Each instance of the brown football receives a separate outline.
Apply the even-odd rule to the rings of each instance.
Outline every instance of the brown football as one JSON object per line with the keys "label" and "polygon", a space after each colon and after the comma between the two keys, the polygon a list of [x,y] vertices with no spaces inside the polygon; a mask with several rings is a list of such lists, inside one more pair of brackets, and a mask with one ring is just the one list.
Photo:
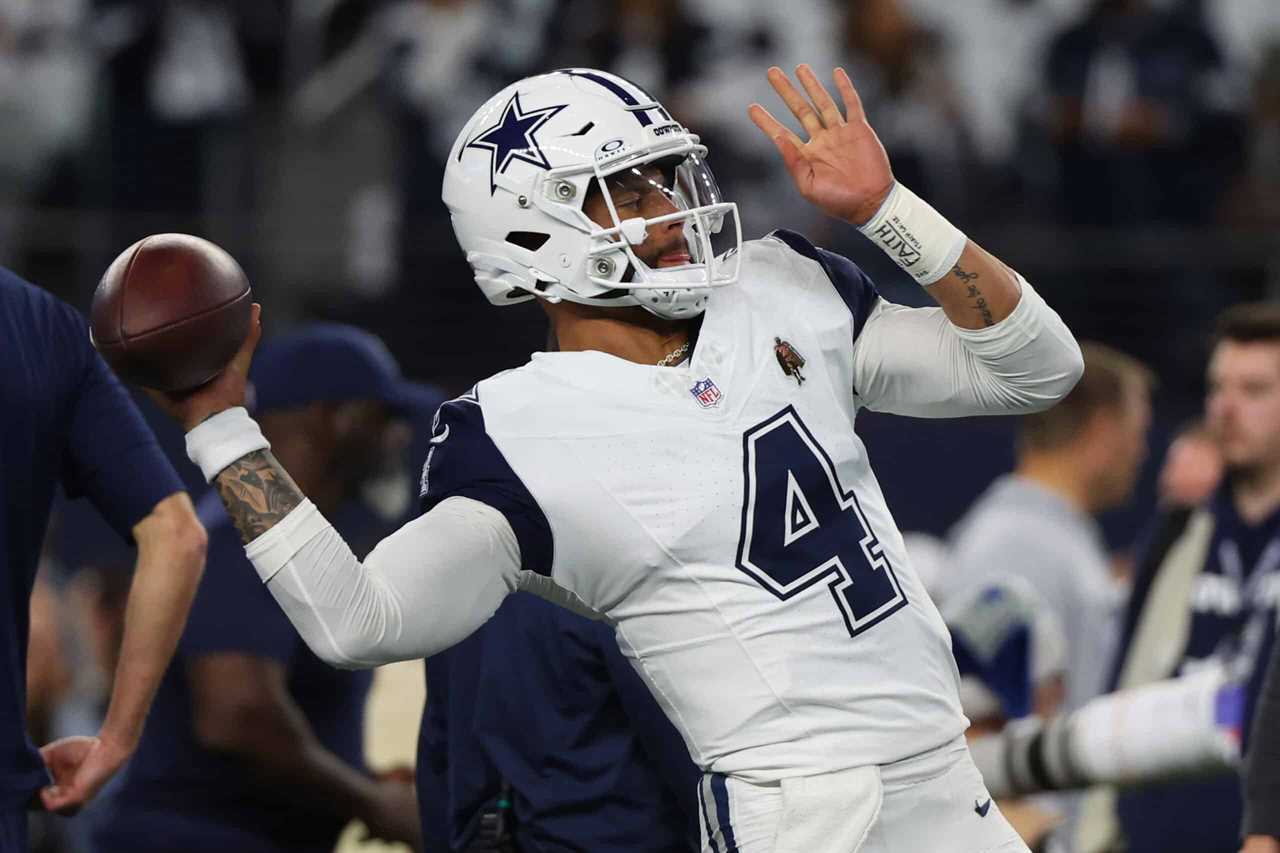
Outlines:
{"label": "brown football", "polygon": [[117,257],[107,269],[95,292],[90,313],[91,341],[120,377],[129,382],[165,391],[180,391],[195,388],[216,376],[234,356],[250,331],[252,292],[243,270],[229,253],[207,240],[184,234],[156,234],[136,242]]}

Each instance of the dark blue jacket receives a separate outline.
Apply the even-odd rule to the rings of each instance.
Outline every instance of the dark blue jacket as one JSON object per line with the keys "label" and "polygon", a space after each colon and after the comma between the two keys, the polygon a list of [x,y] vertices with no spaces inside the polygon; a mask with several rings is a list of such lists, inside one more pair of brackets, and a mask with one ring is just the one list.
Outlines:
{"label": "dark blue jacket", "polygon": [[510,596],[488,623],[460,644],[427,661],[427,705],[419,740],[418,789],[428,850],[463,850],[474,832],[479,812],[496,797],[502,779],[508,782],[521,853],[588,851],[592,853],[685,853],[698,847],[696,785],[700,775],[680,737],[617,646],[612,629],[523,592]]}

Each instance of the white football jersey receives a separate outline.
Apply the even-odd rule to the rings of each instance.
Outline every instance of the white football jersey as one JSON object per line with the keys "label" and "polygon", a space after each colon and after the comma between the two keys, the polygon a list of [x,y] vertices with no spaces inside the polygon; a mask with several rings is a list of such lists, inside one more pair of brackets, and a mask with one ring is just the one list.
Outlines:
{"label": "white football jersey", "polygon": [[743,278],[733,287],[713,292],[690,360],[678,368],[647,366],[595,351],[538,354],[524,367],[497,375],[441,408],[422,483],[426,508],[456,494],[484,501],[505,513],[520,541],[523,569],[549,575],[615,624],[619,643],[684,737],[696,763],[705,769],[761,781],[900,760],[946,743],[965,731],[948,631],[909,563],[903,543],[853,426],[860,399],[854,380],[854,343],[880,299],[868,279],[850,261],[814,248],[797,235],[780,232],[744,245]]}

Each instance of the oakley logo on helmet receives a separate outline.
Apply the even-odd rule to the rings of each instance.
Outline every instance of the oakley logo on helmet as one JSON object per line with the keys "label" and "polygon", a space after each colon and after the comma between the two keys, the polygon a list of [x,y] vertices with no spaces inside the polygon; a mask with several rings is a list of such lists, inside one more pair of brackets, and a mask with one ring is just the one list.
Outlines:
{"label": "oakley logo on helmet", "polygon": [[597,162],[610,160],[628,152],[628,147],[624,139],[617,138],[606,141],[596,149],[595,158]]}
{"label": "oakley logo on helmet", "polygon": [[491,158],[490,167],[490,188],[491,196],[496,190],[496,176],[505,172],[512,160],[519,160],[546,170],[552,167],[538,144],[535,134],[543,125],[567,106],[562,104],[528,111],[523,110],[518,93],[513,93],[497,123],[479,133],[459,151],[458,160],[470,148],[489,152]]}

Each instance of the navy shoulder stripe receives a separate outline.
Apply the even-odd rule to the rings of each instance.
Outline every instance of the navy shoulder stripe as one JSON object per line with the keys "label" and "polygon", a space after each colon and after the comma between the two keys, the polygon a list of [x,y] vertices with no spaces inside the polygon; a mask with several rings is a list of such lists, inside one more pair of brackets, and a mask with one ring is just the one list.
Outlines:
{"label": "navy shoulder stripe", "polygon": [[795,252],[819,263],[837,292],[845,303],[853,317],[853,336],[855,341],[880,296],[871,280],[853,261],[841,255],[819,248],[797,233],[780,228],[769,235],[782,241]]}
{"label": "navy shoulder stripe", "polygon": [[550,576],[554,554],[552,534],[546,516],[523,482],[518,477],[486,431],[482,409],[474,390],[458,398],[442,404],[437,411],[433,425],[433,437],[421,477],[420,510],[426,512],[448,497],[463,496],[482,502],[501,512],[511,526],[520,545],[522,569]]}

